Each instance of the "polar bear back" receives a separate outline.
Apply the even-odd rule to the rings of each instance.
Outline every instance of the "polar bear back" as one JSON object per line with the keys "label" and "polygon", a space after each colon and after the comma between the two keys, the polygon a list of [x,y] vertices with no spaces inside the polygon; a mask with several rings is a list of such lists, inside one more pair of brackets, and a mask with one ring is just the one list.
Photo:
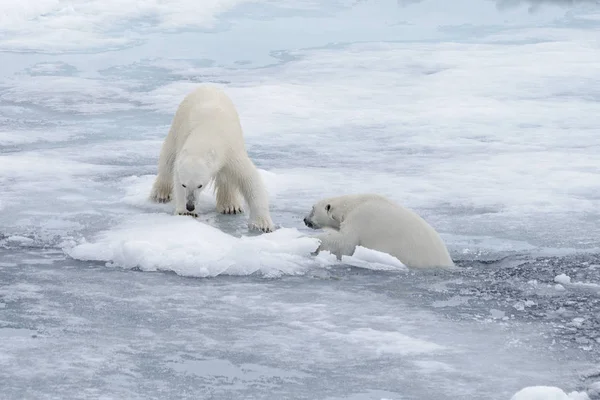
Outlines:
{"label": "polar bear back", "polygon": [[434,266],[445,267],[450,267],[454,265],[446,247],[438,233],[422,218],[414,212],[379,196],[368,197],[351,209],[346,216],[342,225],[340,231],[356,238],[358,245],[393,255],[407,266],[419,268]]}
{"label": "polar bear back", "polygon": [[240,146],[244,148],[244,142],[240,119],[234,104],[231,100],[220,88],[207,85],[203,85],[187,95],[180,104],[174,117],[170,132],[175,138],[175,150],[178,154],[188,140],[191,142],[186,146],[192,148],[209,146],[215,150],[220,147],[226,147],[222,150],[227,151]]}

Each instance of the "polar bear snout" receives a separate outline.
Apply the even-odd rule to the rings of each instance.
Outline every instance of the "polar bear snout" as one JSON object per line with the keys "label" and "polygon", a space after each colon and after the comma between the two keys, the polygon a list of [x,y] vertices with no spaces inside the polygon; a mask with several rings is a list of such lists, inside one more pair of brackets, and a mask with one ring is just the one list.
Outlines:
{"label": "polar bear snout", "polygon": [[315,208],[313,207],[310,213],[304,217],[303,221],[306,226],[312,229],[316,230],[322,228],[319,224],[315,222],[314,217],[315,219]]}
{"label": "polar bear snout", "polygon": [[320,226],[311,220],[310,216],[308,216],[304,218],[304,224],[308,227],[312,229],[320,229]]}
{"label": "polar bear snout", "polygon": [[196,198],[194,189],[188,190],[190,189],[186,189],[187,193],[186,198],[186,203],[185,208],[186,206],[187,211],[191,212],[194,211],[195,207]]}
{"label": "polar bear snout", "polygon": [[305,225],[310,228],[313,228],[313,224],[309,219],[308,217],[305,217],[304,220],[303,219]]}

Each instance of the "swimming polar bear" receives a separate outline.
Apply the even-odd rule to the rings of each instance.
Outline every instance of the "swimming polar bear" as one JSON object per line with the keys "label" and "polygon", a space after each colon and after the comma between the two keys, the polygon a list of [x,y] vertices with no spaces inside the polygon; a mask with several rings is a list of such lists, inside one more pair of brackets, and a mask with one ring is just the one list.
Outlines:
{"label": "swimming polar bear", "polygon": [[175,214],[197,216],[195,205],[198,194],[211,182],[215,182],[216,206],[218,212],[229,214],[243,213],[242,195],[250,209],[249,228],[269,232],[275,229],[270,216],[268,194],[261,177],[246,151],[240,120],[234,104],[222,90],[216,87],[203,85],[186,96],[180,104],[173,119],[169,132],[162,146],[158,164],[158,174],[149,197],[154,201],[162,203],[169,202],[174,192]]}
{"label": "swimming polar bear", "polygon": [[311,229],[325,229],[329,231],[319,236],[321,243],[313,255],[326,250],[340,258],[344,255],[351,256],[359,245],[370,249],[387,253],[397,258],[406,266],[416,268],[438,267],[451,268],[454,264],[443,241],[437,232],[424,220],[414,212],[398,205],[382,196],[374,194],[353,194],[323,199],[314,205],[309,215],[304,218],[304,223]]}

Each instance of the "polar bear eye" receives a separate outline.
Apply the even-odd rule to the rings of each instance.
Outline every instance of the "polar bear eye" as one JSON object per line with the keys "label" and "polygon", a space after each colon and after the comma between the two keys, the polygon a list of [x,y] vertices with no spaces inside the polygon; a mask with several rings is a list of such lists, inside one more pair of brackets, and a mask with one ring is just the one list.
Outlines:
{"label": "polar bear eye", "polygon": [[329,204],[327,204],[325,208],[328,213],[331,209],[331,205]]}
{"label": "polar bear eye", "polygon": [[203,185],[199,185],[198,188],[199,189],[203,187]]}
{"label": "polar bear eye", "polygon": [[186,185],[184,184],[181,185],[183,186],[181,187],[186,188]]}

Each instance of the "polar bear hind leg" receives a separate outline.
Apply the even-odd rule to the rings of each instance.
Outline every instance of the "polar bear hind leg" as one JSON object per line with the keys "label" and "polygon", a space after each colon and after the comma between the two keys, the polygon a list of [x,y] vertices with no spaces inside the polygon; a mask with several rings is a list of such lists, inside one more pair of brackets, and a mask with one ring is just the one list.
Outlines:
{"label": "polar bear hind leg", "polygon": [[243,201],[239,190],[233,179],[227,176],[226,172],[220,172],[215,179],[216,203],[217,212],[225,214],[239,214],[243,213]]}

